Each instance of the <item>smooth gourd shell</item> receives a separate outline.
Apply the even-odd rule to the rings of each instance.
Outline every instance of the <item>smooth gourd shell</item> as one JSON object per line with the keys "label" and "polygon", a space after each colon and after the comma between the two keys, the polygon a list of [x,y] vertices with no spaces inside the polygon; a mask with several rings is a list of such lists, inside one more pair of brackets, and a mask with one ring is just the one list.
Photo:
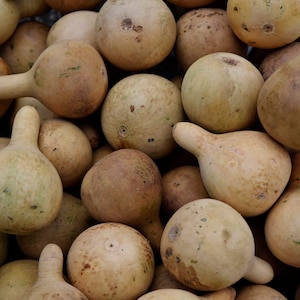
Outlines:
{"label": "smooth gourd shell", "polygon": [[78,236],[73,243],[68,253],[67,260],[67,269],[68,277],[73,285],[82,291],[91,300],[101,299],[106,300],[136,299],[147,291],[150,285],[154,275],[155,267],[154,255],[150,245],[146,238],[138,231],[131,227],[121,223],[116,223],[106,222],[89,227]]}
{"label": "smooth gourd shell", "polygon": [[287,150],[274,140],[267,134],[263,132],[251,130],[243,130],[219,134],[214,134],[195,124],[187,122],[180,122],[175,125],[173,129],[173,137],[179,145],[192,153],[197,157],[203,182],[207,192],[211,197],[225,202],[229,204],[237,210],[244,216],[257,216],[267,211],[278,199],[288,183],[291,172],[292,165],[290,156]]}
{"label": "smooth gourd shell", "polygon": [[244,218],[233,208],[229,205],[218,200],[210,198],[205,198],[192,201],[184,205],[175,212],[166,225],[162,236],[160,252],[163,264],[172,275],[183,284],[193,289],[204,291],[210,291],[219,290],[230,286],[244,277],[251,281],[258,282],[268,282],[272,280],[273,276],[273,270],[269,264],[255,257],[255,247],[252,232]]}
{"label": "smooth gourd shell", "polygon": [[61,206],[63,193],[62,182],[56,169],[46,157],[38,149],[37,142],[40,125],[40,121],[38,113],[34,107],[28,106],[23,106],[17,113],[14,119],[11,137],[9,144],[0,150],[0,192],[0,231],[12,234],[27,234],[46,226],[54,220],[58,213]]}
{"label": "smooth gourd shell", "polygon": [[77,300],[88,300],[88,298],[78,289],[67,282],[65,280],[63,276],[63,254],[59,246],[55,244],[51,243],[46,245],[43,249],[39,258],[38,267],[38,274],[37,279],[33,286],[19,299],[22,300],[51,299]]}
{"label": "smooth gourd shell", "polygon": [[153,291],[148,292],[141,296],[142,297],[137,298],[137,300],[168,300],[170,299],[175,300],[179,300],[183,299],[188,300],[198,300],[202,299],[195,294],[191,292],[177,288],[163,288],[165,289],[160,289]]}
{"label": "smooth gourd shell", "polygon": [[[285,296],[275,289],[269,286],[265,285],[246,285],[238,290],[236,300],[253,300],[257,299],[264,300],[276,299],[277,300],[288,300]],[[296,297],[295,300],[297,300]]]}

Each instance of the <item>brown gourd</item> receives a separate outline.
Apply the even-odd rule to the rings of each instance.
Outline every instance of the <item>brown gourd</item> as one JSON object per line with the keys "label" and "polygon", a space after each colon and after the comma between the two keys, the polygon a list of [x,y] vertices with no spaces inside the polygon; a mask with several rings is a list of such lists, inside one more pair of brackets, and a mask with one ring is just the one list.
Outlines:
{"label": "brown gourd", "polygon": [[49,11],[49,7],[44,0],[35,0],[31,1],[21,0],[9,1],[11,0],[0,0],[0,25],[1,29],[0,38],[0,45],[7,41],[13,34],[20,20],[26,17],[31,17],[36,16],[40,14],[43,14]]}
{"label": "brown gourd", "polygon": [[47,46],[46,41],[49,30],[49,26],[47,24],[36,21],[31,20],[19,23],[15,30],[13,34],[0,48],[0,55],[6,60],[10,67],[12,73],[20,73],[28,71],[31,68],[35,61],[44,50]]}
{"label": "brown gourd", "polygon": [[108,81],[106,68],[102,58],[95,48],[83,41],[77,40],[69,40],[57,43],[46,48],[37,59],[31,69],[26,72],[22,73],[0,76],[0,99],[16,98],[20,97],[29,96],[36,98],[57,115],[69,118],[80,118],[91,114],[97,110],[101,104],[107,91]]}
{"label": "brown gourd", "polygon": [[[7,75],[11,74],[11,69],[9,65],[6,60],[1,57],[0,58],[0,76]],[[9,109],[10,108],[13,101],[13,99],[9,99],[1,101],[0,102],[0,118],[2,118]]]}
{"label": "brown gourd", "polygon": [[35,108],[30,106],[24,106],[19,110],[14,119],[11,136],[9,144],[0,150],[0,232],[12,234],[28,234],[44,227],[51,223],[57,215],[61,206],[63,191],[62,182],[56,169],[51,163],[40,151],[37,145],[40,123],[39,115]]}
{"label": "brown gourd", "polygon": [[51,243],[46,245],[43,249],[39,258],[38,267],[38,274],[37,279],[33,286],[19,299],[22,300],[50,299],[77,300],[88,300],[88,298],[79,290],[72,285],[65,281],[63,274],[63,254],[59,246]]}
{"label": "brown gourd", "polygon": [[175,140],[179,145],[195,155],[198,160],[203,183],[210,197],[226,202],[232,206],[244,216],[257,216],[267,211],[278,199],[288,183],[291,172],[292,165],[290,156],[287,150],[274,140],[267,134],[263,132],[251,130],[244,130],[218,134],[212,133],[197,125],[189,122],[181,122],[176,124],[173,129],[173,136]]}
{"label": "brown gourd", "polygon": [[155,162],[146,154],[141,151],[134,149],[118,149],[106,155],[92,166],[87,172],[84,177],[81,184],[81,199],[92,217],[99,222],[118,222],[126,224],[140,230],[149,240],[153,249],[158,252],[163,226],[159,215],[162,196],[162,185],[160,172]]}
{"label": "brown gourd", "polygon": [[65,14],[75,11],[83,10],[88,9],[92,9],[97,8],[95,7],[103,1],[104,0],[44,0],[47,5],[52,8]]}
{"label": "brown gourd", "polygon": [[229,287],[243,278],[255,283],[265,284],[271,281],[274,275],[273,269],[269,263],[255,255],[255,246],[253,236],[251,230],[246,221],[239,212],[229,205],[216,199],[208,198],[203,198],[192,201],[179,208],[172,216],[166,225],[161,240],[161,245],[160,250],[162,261],[167,270],[179,281],[183,284],[193,289],[201,291],[215,291]]}

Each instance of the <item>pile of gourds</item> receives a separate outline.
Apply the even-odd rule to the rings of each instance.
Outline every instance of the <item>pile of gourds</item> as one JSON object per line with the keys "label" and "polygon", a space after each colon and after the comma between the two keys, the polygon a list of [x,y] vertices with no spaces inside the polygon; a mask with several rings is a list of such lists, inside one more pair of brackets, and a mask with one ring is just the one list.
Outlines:
{"label": "pile of gourds", "polygon": [[75,1],[41,0],[0,0],[0,292],[1,299],[181,299],[300,299],[300,122],[300,1],[139,0]]}

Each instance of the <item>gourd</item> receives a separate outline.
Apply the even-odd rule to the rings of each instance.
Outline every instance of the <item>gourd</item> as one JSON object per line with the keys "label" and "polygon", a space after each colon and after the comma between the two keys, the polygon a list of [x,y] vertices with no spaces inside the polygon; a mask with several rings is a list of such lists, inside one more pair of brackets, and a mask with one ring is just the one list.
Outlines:
{"label": "gourd", "polygon": [[260,90],[257,101],[257,110],[259,119],[266,132],[274,139],[286,147],[296,151],[300,150],[300,143],[299,139],[300,131],[300,126],[298,120],[300,109],[299,99],[300,95],[300,78],[299,74],[300,62],[300,55],[296,55],[295,57],[289,60],[276,70],[264,83]]}
{"label": "gourd", "polygon": [[163,230],[163,226],[159,216],[162,196],[162,185],[160,172],[154,161],[147,154],[135,149],[120,149],[106,155],[92,166],[87,172],[82,180],[80,193],[83,202],[92,217],[99,222],[118,222],[126,224],[140,230],[150,241],[152,247],[157,251],[159,248],[161,235]]}
{"label": "gourd", "polygon": [[67,256],[67,274],[71,284],[82,291],[90,300],[103,299],[119,300],[124,299],[136,299],[147,291],[153,278],[155,269],[155,263],[154,254],[148,240],[137,230],[127,225],[120,223],[105,222],[91,226],[80,234],[73,242]]}
{"label": "gourd", "polygon": [[169,8],[163,0],[133,0],[129,2],[108,0],[103,4],[98,13],[95,30],[96,40],[100,53],[113,65],[123,70],[130,71],[139,71],[148,69],[157,65],[165,59],[172,51],[176,38],[176,22],[174,16]]}
{"label": "gourd", "polygon": [[44,121],[41,125],[39,133],[38,144],[40,150],[51,162],[55,167],[59,174],[64,188],[70,187],[80,183],[84,176],[91,166],[92,162],[92,150],[91,145],[87,137],[81,129],[72,122],[64,119],[53,118]]}
{"label": "gourd", "polygon": [[[10,108],[13,101],[12,97],[11,99],[0,101],[0,118],[2,118],[6,113],[9,109]],[[0,58],[0,76],[2,76],[11,74],[11,69],[9,65],[6,60],[1,57]]]}
{"label": "gourd", "polygon": [[237,37],[247,44],[256,48],[270,49],[281,47],[293,42],[300,36],[299,25],[300,27],[300,20],[299,16],[300,12],[300,6],[299,1],[294,0],[280,1],[266,1],[262,0],[256,1],[227,0],[227,12],[230,26]]}
{"label": "gourd", "polygon": [[215,0],[168,0],[166,1],[170,3],[173,5],[184,8],[195,8],[204,6],[209,5],[215,2]]}
{"label": "gourd", "polygon": [[0,38],[0,45],[7,41],[11,37],[15,30],[19,22],[23,18],[28,17],[32,17],[37,15],[46,13],[49,9],[44,0],[35,0],[31,1],[21,0],[16,0],[12,1],[8,0],[0,0],[0,25],[1,29]]}
{"label": "gourd", "polygon": [[63,255],[60,247],[55,244],[50,243],[45,246],[42,251],[39,259],[38,266],[38,276],[36,281],[29,291],[22,296],[19,300],[53,299],[88,300],[88,298],[79,290],[70,284],[66,282],[63,276]]}
{"label": "gourd", "polygon": [[300,186],[299,182],[300,168],[300,155],[298,151],[292,158],[292,171],[289,183],[288,185],[275,204],[267,214],[264,226],[265,238],[268,247],[275,257],[285,264],[296,268],[300,268],[300,226],[299,217],[300,203],[299,199],[300,195]]}
{"label": "gourd", "polygon": [[54,243],[61,248],[61,249],[65,258],[72,243],[78,235],[92,224],[92,219],[86,209],[81,200],[69,193],[64,192],[61,208],[56,218],[47,226],[30,234],[24,235],[16,235],[16,241],[18,246],[24,256],[33,259],[38,259],[44,247],[50,243]]}
{"label": "gourd", "polygon": [[247,129],[254,125],[257,120],[257,98],[264,81],[262,76],[258,69],[246,58],[234,53],[224,52],[210,53],[199,58],[190,66],[184,75],[181,87],[181,95],[183,108],[189,120],[194,123],[199,125],[207,130],[217,133],[222,133],[240,130]]}
{"label": "gourd", "polygon": [[142,151],[155,160],[162,158],[171,152],[176,148],[176,144],[172,137],[172,128],[175,123],[184,120],[185,118],[181,100],[180,91],[174,83],[162,76],[154,74],[144,73],[140,73],[127,76],[112,86],[105,97],[101,110],[100,121],[102,130],[105,137],[108,142],[114,149],[127,148],[133,148]]}
{"label": "gourd", "polygon": [[69,118],[80,118],[91,114],[97,110],[104,99],[107,89],[108,81],[106,69],[103,59],[94,47],[83,41],[77,40],[70,40],[57,43],[46,48],[37,59],[31,69],[23,73],[0,76],[0,99],[16,98],[20,97],[29,96],[36,98],[57,115]]}
{"label": "gourd", "polygon": [[264,284],[270,282],[273,278],[274,273],[270,264],[255,255],[255,246],[252,233],[245,219],[241,216],[239,212],[229,205],[216,199],[210,198],[205,198],[192,201],[179,208],[172,216],[169,220],[164,229],[162,237],[160,250],[162,261],[167,270],[179,281],[183,284],[193,289],[201,291],[214,291],[229,287],[241,279],[244,278],[252,282]]}
{"label": "gourd", "polygon": [[12,73],[20,73],[28,71],[32,66],[41,53],[45,50],[47,46],[46,41],[49,30],[49,26],[43,23],[36,21],[25,21],[18,24],[14,32],[10,38],[0,47],[0,54],[5,60],[9,65]]}
{"label": "gourd", "polygon": [[226,202],[233,207],[243,215],[247,217],[260,215],[268,210],[278,199],[285,188],[290,178],[292,165],[290,156],[287,150],[274,140],[267,134],[263,132],[251,130],[244,130],[218,134],[214,134],[195,124],[188,122],[178,122],[173,129],[173,136],[176,142],[182,147],[196,156],[198,160],[203,183],[210,197]]}
{"label": "gourd", "polygon": [[25,294],[29,291],[36,281],[38,276],[38,260],[32,259],[16,259],[6,263],[0,267],[0,298],[3,299],[18,300]]}
{"label": "gourd", "polygon": [[177,20],[177,36],[174,48],[177,61],[185,72],[191,64],[201,57],[210,53],[219,52],[228,52],[237,54],[246,57],[248,46],[236,37],[229,26],[226,10],[218,8],[208,7],[200,7],[186,12]]}
{"label": "gourd", "polygon": [[281,300],[288,300],[285,296],[275,289],[271,287],[266,285],[253,284],[251,285],[247,285],[242,287],[237,291],[237,295],[236,300],[253,300],[257,299],[266,300],[272,299]]}
{"label": "gourd", "polygon": [[75,11],[83,10],[88,9],[92,9],[97,8],[95,7],[103,1],[104,0],[68,0],[70,1],[62,0],[45,0],[45,3],[50,7],[55,9],[56,10],[66,14]]}
{"label": "gourd", "polygon": [[96,11],[84,10],[79,10],[64,15],[55,22],[51,27],[48,34],[47,39],[47,45],[49,46],[55,43],[65,40],[73,39],[77,39],[85,41],[90,44],[98,50],[98,47],[96,41],[95,27],[96,21],[98,14]]}
{"label": "gourd", "polygon": [[166,300],[170,299],[177,300],[183,299],[190,300],[201,300],[202,298],[191,292],[177,288],[166,288],[164,289],[160,289],[152,291],[150,291],[141,296],[142,297],[137,298],[137,300]]}
{"label": "gourd", "polygon": [[56,169],[51,163],[40,151],[37,145],[40,123],[39,115],[35,108],[30,106],[23,106],[17,113],[14,119],[11,136],[9,144],[0,150],[0,232],[12,234],[29,234],[48,225],[54,220],[58,213],[61,206],[63,193],[62,182]]}

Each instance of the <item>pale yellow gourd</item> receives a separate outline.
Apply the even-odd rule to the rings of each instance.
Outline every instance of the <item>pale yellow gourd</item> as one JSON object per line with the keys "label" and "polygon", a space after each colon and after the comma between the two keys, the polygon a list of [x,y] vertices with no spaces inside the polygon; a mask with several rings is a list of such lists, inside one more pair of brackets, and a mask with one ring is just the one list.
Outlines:
{"label": "pale yellow gourd", "polygon": [[[285,300],[289,299],[284,296],[284,295],[274,288],[267,285],[262,285],[256,284],[258,285],[252,284],[254,285],[248,285],[244,286],[237,291],[237,295],[236,300],[254,300],[258,299],[263,300],[268,300],[272,299],[277,300]],[[297,300],[296,297],[295,300]]]}
{"label": "pale yellow gourd", "polygon": [[63,254],[59,246],[50,243],[44,247],[40,256],[38,266],[38,275],[37,279],[35,283],[28,292],[23,295],[20,300],[55,299],[68,300],[66,299],[75,300],[88,300],[88,298],[79,290],[70,284],[66,282],[63,276]]}
{"label": "pale yellow gourd", "polygon": [[14,119],[11,137],[9,144],[0,150],[0,232],[12,234],[28,234],[44,227],[51,223],[57,215],[61,206],[63,193],[62,182],[56,169],[51,163],[40,151],[37,145],[40,123],[39,115],[35,108],[31,106],[24,106],[19,110]]}
{"label": "pale yellow gourd", "polygon": [[161,246],[160,250],[162,261],[167,270],[179,281],[190,288],[201,291],[214,291],[226,288],[231,286],[243,278],[255,283],[265,284],[269,282],[273,279],[274,273],[270,264],[255,255],[255,244],[252,232],[246,221],[240,214],[240,213],[229,205],[216,199],[208,198],[203,198],[192,201],[179,208],[172,216],[166,225],[161,240]]}
{"label": "pale yellow gourd", "polygon": [[291,161],[290,156],[286,149],[274,140],[266,133],[252,130],[243,130],[220,134],[214,134],[195,124],[187,122],[180,122],[175,125],[173,129],[173,136],[176,142],[182,147],[196,156],[199,162],[202,179],[205,187],[210,197],[223,201],[232,206],[244,216],[254,216],[259,215],[267,211],[278,199],[288,183],[291,172]]}
{"label": "pale yellow gourd", "polygon": [[18,300],[25,294],[29,291],[36,281],[38,276],[38,260],[30,259],[15,259],[15,260],[8,262],[0,267],[0,299]]}

